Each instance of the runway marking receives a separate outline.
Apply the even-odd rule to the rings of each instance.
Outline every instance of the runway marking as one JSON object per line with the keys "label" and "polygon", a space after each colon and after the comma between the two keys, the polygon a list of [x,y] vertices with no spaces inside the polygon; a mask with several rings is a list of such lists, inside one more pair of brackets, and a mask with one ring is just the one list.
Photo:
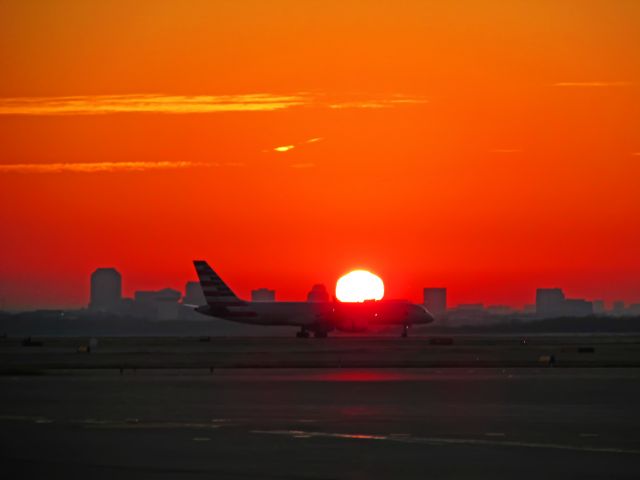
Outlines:
{"label": "runway marking", "polygon": [[640,450],[609,447],[598,447],[561,444],[499,440],[428,437],[406,437],[378,435],[306,431],[296,430],[252,430],[251,433],[290,436],[294,438],[308,438],[312,437],[323,438],[355,439],[385,441],[413,444],[448,445],[483,446],[514,447],[540,449],[549,449],[599,453],[614,453],[640,455]]}
{"label": "runway marking", "polygon": [[90,420],[81,422],[88,428],[111,429],[148,429],[181,428],[208,429],[210,430],[219,428],[223,425],[219,425],[212,423],[182,422],[149,422],[113,421],[99,421],[91,419]]}
{"label": "runway marking", "polygon": [[36,416],[32,416],[10,415],[0,415],[0,421],[6,421],[4,420],[13,421],[32,421],[36,423],[50,423],[54,420],[50,420],[44,417]]}
{"label": "runway marking", "polygon": [[103,425],[111,423],[110,421],[106,420],[101,420],[90,418],[82,421],[82,423],[89,425]]}

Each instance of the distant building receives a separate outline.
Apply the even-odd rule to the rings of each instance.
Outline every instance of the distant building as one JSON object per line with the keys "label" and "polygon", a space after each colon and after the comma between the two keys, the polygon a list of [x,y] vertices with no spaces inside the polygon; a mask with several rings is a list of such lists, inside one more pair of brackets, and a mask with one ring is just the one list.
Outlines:
{"label": "distant building", "polygon": [[98,268],[92,273],[90,281],[90,299],[89,308],[92,310],[108,312],[116,311],[121,307],[122,293],[122,283],[120,273],[114,268]]}
{"label": "distant building", "polygon": [[510,307],[506,305],[490,305],[492,306],[488,306],[486,310],[488,314],[493,315],[510,315],[514,313],[514,310]]}
{"label": "distant building", "polygon": [[260,288],[251,291],[251,300],[254,302],[275,302],[275,290],[264,288]]}
{"label": "distant building", "polygon": [[484,312],[484,305],[481,303],[475,303],[471,304],[461,304],[457,305],[456,310],[460,312]]}
{"label": "distant building", "polygon": [[432,314],[437,315],[441,315],[446,313],[447,307],[447,288],[424,288],[423,292],[424,300],[424,305]]}
{"label": "distant building", "polygon": [[640,303],[636,303],[629,305],[630,306],[626,309],[626,313],[629,315],[636,316],[640,316]]}
{"label": "distant building", "polygon": [[565,316],[585,316],[592,315],[594,311],[592,302],[582,299],[566,299],[561,288],[541,288],[536,290],[536,315],[547,318]]}
{"label": "distant building", "polygon": [[179,307],[178,314],[178,318],[184,320],[201,320],[205,317],[203,315],[195,311],[194,306],[202,306],[207,304],[206,300],[202,291],[201,284],[197,281],[191,281],[186,283],[185,288],[185,294]]}
{"label": "distant building", "polygon": [[479,303],[475,303],[473,304],[460,304],[453,308],[448,309],[447,314],[446,312],[447,321],[451,325],[477,325],[485,323],[488,317],[486,310],[484,308],[483,304]]}
{"label": "distant building", "polygon": [[321,284],[313,285],[310,291],[307,296],[307,302],[330,302],[330,297],[325,285]]}
{"label": "distant building", "polygon": [[582,299],[566,299],[564,303],[563,315],[568,316],[588,316],[594,314],[592,302]]}
{"label": "distant building", "polygon": [[206,305],[206,300],[202,291],[200,283],[196,281],[188,281],[185,286],[185,295],[182,301],[183,304],[192,305],[197,305],[199,306]]}
{"label": "distant building", "polygon": [[612,313],[615,315],[624,315],[626,312],[625,306],[625,302],[623,301],[614,301],[613,304]]}
{"label": "distant building", "polygon": [[534,304],[526,304],[523,308],[523,313],[526,314],[535,314],[536,312],[536,305]]}
{"label": "distant building", "polygon": [[593,306],[593,313],[599,315],[601,315],[605,313],[605,302],[602,300],[595,300],[592,302]]}
{"label": "distant building", "polygon": [[174,320],[179,318],[179,301],[182,295],[179,291],[168,288],[157,291],[139,291],[135,292],[134,300],[135,304],[135,311],[137,315],[156,320]]}
{"label": "distant building", "polygon": [[547,317],[559,316],[563,314],[563,308],[565,297],[561,288],[538,288],[536,291],[536,315]]}

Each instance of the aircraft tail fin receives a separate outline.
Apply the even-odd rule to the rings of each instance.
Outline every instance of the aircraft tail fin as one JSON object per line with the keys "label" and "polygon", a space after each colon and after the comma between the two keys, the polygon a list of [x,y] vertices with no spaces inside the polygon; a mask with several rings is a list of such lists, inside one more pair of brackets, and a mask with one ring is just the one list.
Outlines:
{"label": "aircraft tail fin", "polygon": [[233,305],[245,303],[237,297],[233,292],[206,262],[202,260],[194,260],[194,264],[203,293],[208,304],[212,306],[228,306]]}

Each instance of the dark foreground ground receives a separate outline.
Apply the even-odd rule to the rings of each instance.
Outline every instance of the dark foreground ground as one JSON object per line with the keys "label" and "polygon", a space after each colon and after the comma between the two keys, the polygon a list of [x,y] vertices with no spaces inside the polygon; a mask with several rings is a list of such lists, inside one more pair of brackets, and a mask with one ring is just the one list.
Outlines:
{"label": "dark foreground ground", "polygon": [[[173,343],[106,340],[99,343],[102,353],[78,354],[66,351],[80,340],[66,339],[56,346],[24,347],[9,343],[0,348],[4,374],[0,376],[0,465],[7,478],[191,478],[272,479],[525,478],[640,478],[640,369],[632,367],[517,367],[491,367],[473,366],[417,368],[213,368],[213,372],[196,362],[193,368],[151,368],[124,369],[87,367],[89,358],[121,354],[141,360],[166,355],[193,357],[225,351],[223,340],[176,339]],[[536,346],[576,356],[636,359],[632,338],[552,338]],[[386,360],[404,358],[406,348],[421,351],[420,338],[404,344],[401,339],[337,339],[312,348],[372,357],[377,347]],[[428,346],[442,357],[491,353],[505,360],[520,355],[518,339],[492,338],[461,338],[452,346]],[[304,356],[303,343],[262,340],[260,351],[277,359]],[[76,356],[85,369],[50,369],[38,356]],[[251,341],[227,344],[228,354],[256,355],[257,345]],[[20,359],[32,358],[30,369],[20,370]],[[594,353],[576,353],[590,341]],[[42,353],[22,354],[20,350],[38,350]]]}

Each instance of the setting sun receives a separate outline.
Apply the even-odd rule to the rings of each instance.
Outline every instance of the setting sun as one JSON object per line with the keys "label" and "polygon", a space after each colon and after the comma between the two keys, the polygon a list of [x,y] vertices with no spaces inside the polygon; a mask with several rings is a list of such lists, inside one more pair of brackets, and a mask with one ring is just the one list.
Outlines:
{"label": "setting sun", "polygon": [[366,300],[381,300],[384,295],[384,284],[380,277],[370,272],[363,270],[355,270],[341,277],[336,284],[336,298],[342,302],[362,302]]}

